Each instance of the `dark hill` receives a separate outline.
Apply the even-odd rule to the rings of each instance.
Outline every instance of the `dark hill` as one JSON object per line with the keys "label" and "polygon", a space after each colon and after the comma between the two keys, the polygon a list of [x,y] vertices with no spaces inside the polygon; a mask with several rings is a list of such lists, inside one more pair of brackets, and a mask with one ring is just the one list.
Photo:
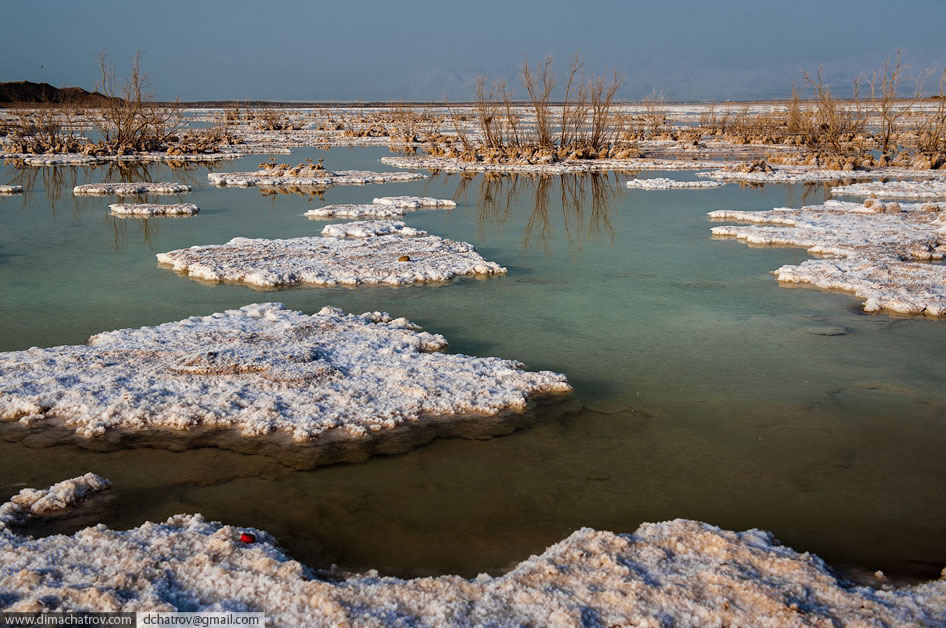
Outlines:
{"label": "dark hill", "polygon": [[108,100],[105,96],[97,92],[90,92],[78,87],[57,88],[46,83],[36,83],[28,81],[0,82],[0,106],[14,104],[59,104],[100,105]]}

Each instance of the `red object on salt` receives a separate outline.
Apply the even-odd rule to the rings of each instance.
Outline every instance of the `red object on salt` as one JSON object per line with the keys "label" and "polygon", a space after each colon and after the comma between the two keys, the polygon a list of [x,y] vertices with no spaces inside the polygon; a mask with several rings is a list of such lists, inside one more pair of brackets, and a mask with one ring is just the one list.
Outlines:
{"label": "red object on salt", "polygon": [[239,538],[241,542],[251,544],[256,542],[256,538],[254,534],[246,532],[241,533]]}

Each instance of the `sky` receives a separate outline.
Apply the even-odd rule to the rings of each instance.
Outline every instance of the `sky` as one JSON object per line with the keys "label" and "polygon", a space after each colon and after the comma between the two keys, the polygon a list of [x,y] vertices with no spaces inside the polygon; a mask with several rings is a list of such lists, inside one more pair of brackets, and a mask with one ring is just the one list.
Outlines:
{"label": "sky", "polygon": [[519,85],[519,68],[526,57],[534,62],[551,54],[560,72],[576,52],[583,56],[588,72],[617,73],[624,79],[618,98],[633,101],[658,91],[668,100],[748,100],[786,97],[803,69],[815,73],[820,65],[835,94],[848,96],[854,77],[868,77],[899,50],[912,74],[946,66],[946,0],[844,0],[740,1],[482,0],[459,2],[420,0],[264,1],[134,0],[0,0],[0,81],[26,80],[94,89],[99,70],[95,52],[108,52],[120,77],[138,50],[155,97],[162,100],[413,101],[471,100],[478,76]]}

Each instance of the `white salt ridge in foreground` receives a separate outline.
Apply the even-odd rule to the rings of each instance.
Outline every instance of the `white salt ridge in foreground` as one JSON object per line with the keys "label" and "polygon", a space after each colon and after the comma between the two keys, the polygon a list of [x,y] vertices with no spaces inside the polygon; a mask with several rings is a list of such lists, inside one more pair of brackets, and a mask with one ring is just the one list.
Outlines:
{"label": "white salt ridge in foreground", "polygon": [[941,181],[933,180],[931,181],[890,181],[884,182],[878,181],[839,186],[832,189],[832,194],[836,196],[859,197],[863,198],[872,195],[877,198],[885,199],[910,200],[946,200],[946,180]]}
{"label": "white salt ridge in foreground", "polygon": [[751,226],[722,226],[711,229],[715,236],[736,238],[752,244],[805,247],[813,254],[837,259],[808,260],[799,265],[786,265],[774,271],[780,282],[808,285],[825,290],[840,290],[865,299],[864,310],[871,312],[883,310],[906,314],[938,316],[946,316],[946,265],[922,262],[942,261],[946,255],[946,214],[933,205],[884,203],[870,198],[864,205],[828,200],[824,205],[790,209],[785,208],[762,212],[718,211],[709,214],[712,219],[756,223]]}
{"label": "white salt ridge in foreground", "polygon": [[199,211],[198,205],[191,203],[169,204],[152,204],[144,203],[140,204],[118,203],[108,205],[112,214],[120,216],[146,217],[157,216],[189,216],[197,214]]}
{"label": "white salt ridge in foreground", "polygon": [[685,170],[718,168],[733,165],[733,162],[706,160],[651,159],[646,158],[581,160],[536,164],[469,162],[454,158],[436,157],[382,157],[380,162],[398,168],[435,170],[450,173],[473,172],[489,172],[523,174],[577,174],[595,172],[641,170]]}
{"label": "white salt ridge in foreground", "polygon": [[564,393],[571,389],[563,375],[550,372],[525,372],[516,361],[437,353],[448,344],[442,336],[422,332],[412,322],[377,312],[354,316],[328,306],[312,316],[284,309],[281,303],[266,303],[156,326],[106,332],[91,337],[88,344],[0,353],[0,419],[31,424],[58,418],[66,427],[87,438],[113,430],[186,430],[198,427],[235,428],[248,437],[284,431],[299,442],[329,434],[349,441],[421,419],[445,421],[458,416],[484,416],[525,409],[528,397]]}
{"label": "white salt ridge in foreground", "polygon": [[735,533],[688,519],[641,525],[634,534],[617,534],[584,528],[497,578],[483,574],[472,580],[449,576],[403,580],[370,573],[328,580],[285,555],[267,533],[252,529],[256,543],[241,543],[241,529],[205,521],[200,515],[175,515],[162,524],[147,523],[127,531],[113,531],[100,524],[72,534],[33,539],[0,529],[0,611],[204,611],[239,610],[263,612],[274,625],[290,627],[359,626],[473,627],[674,626],[684,627],[729,626],[775,627],[801,625],[936,626],[946,625],[946,578],[902,589],[879,589],[840,582],[818,557],[779,545],[771,534],[757,530]]}
{"label": "white salt ridge in foreground", "polygon": [[655,190],[686,189],[717,188],[725,184],[724,183],[715,181],[682,181],[665,178],[646,178],[644,179],[633,179],[626,182],[626,187],[630,189]]}
{"label": "white salt ridge in foreground", "polygon": [[412,181],[423,178],[421,174],[397,172],[376,172],[353,170],[336,172],[325,170],[318,171],[318,176],[303,176],[273,175],[268,169],[254,172],[230,173],[208,173],[208,181],[215,186],[258,187],[282,187],[301,186],[328,187],[336,185],[360,185],[380,183]]}
{"label": "white salt ridge in foreground", "polygon": [[158,183],[146,182],[136,182],[132,183],[109,183],[87,184],[75,186],[73,191],[74,195],[101,195],[130,196],[144,194],[180,194],[192,191],[191,186],[172,182],[162,182]]}
{"label": "white salt ridge in foreground", "polygon": [[384,228],[384,221],[372,221],[369,228],[358,222],[335,226],[327,235],[360,233],[357,240],[328,237],[306,237],[276,240],[236,238],[223,245],[195,246],[156,255],[159,263],[198,279],[217,282],[241,282],[257,288],[270,289],[302,284],[326,286],[372,284],[401,285],[423,282],[446,282],[461,276],[506,274],[506,269],[481,257],[470,244],[428,235],[419,236],[407,232],[395,222]]}
{"label": "white salt ridge in foreground", "polygon": [[0,185],[0,194],[18,194],[23,193],[23,188],[19,185]]}
{"label": "white salt ridge in foreground", "polygon": [[456,203],[452,200],[427,197],[406,196],[374,198],[372,204],[349,204],[329,205],[307,211],[304,215],[310,218],[316,219],[373,217],[378,218],[395,218],[403,216],[406,212],[424,208],[449,208],[456,207]]}
{"label": "white salt ridge in foreground", "polygon": [[109,481],[93,473],[87,473],[84,475],[63,481],[41,490],[26,488],[22,490],[0,506],[0,530],[10,525],[21,525],[38,515],[65,510],[82,500],[96,493],[107,489],[112,485]]}
{"label": "white salt ridge in foreground", "polygon": [[398,234],[407,237],[414,237],[428,235],[426,231],[406,226],[402,221],[388,221],[362,221],[327,225],[322,230],[322,235],[335,238],[363,238],[381,235]]}

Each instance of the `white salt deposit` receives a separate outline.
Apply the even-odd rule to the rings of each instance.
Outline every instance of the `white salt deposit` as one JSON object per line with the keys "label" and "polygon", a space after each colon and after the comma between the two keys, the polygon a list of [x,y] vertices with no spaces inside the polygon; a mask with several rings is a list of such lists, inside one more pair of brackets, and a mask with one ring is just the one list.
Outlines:
{"label": "white salt deposit", "polygon": [[243,152],[229,152],[177,154],[173,155],[162,152],[139,153],[120,155],[89,155],[78,153],[52,154],[45,155],[23,154],[6,154],[2,156],[9,159],[22,159],[26,165],[37,167],[48,166],[84,166],[112,162],[197,162],[213,162],[228,159],[235,159],[243,156]]}
{"label": "white salt deposit", "polygon": [[349,441],[422,419],[437,421],[523,410],[529,397],[569,392],[565,376],[550,372],[526,372],[518,363],[507,360],[438,353],[447,344],[444,337],[423,332],[407,320],[376,312],[356,316],[328,306],[312,316],[284,309],[280,303],[266,303],[156,326],[95,334],[86,344],[0,353],[0,419],[28,424],[54,420],[84,437],[99,436],[110,430],[150,430],[177,431],[200,427],[236,429],[248,437],[283,431],[299,441],[326,436]]}
{"label": "white salt deposit", "polygon": [[26,488],[22,490],[0,506],[0,530],[10,525],[17,525],[25,523],[36,515],[65,510],[93,494],[108,489],[111,485],[109,481],[93,473],[87,473],[84,475],[63,481],[41,490]]}
{"label": "white salt deposit", "polygon": [[406,237],[413,237],[427,235],[426,231],[406,226],[404,222],[382,220],[384,221],[363,221],[328,225],[323,228],[322,235],[337,238],[363,238],[396,233]]}
{"label": "white salt deposit", "polygon": [[19,185],[0,185],[0,194],[18,194],[23,193],[23,188]]}
{"label": "white salt deposit", "polygon": [[857,197],[863,198],[872,195],[877,198],[884,199],[915,200],[946,200],[946,180],[929,180],[925,181],[890,181],[884,182],[878,181],[834,187],[831,192],[834,196]]}
{"label": "white salt deposit", "polygon": [[792,209],[785,208],[762,212],[718,211],[709,214],[712,219],[751,223],[755,225],[713,227],[712,232],[715,236],[736,238],[752,244],[805,247],[813,254],[837,259],[811,260],[799,265],[783,266],[775,272],[780,282],[804,284],[827,290],[841,290],[865,299],[865,311],[884,310],[907,314],[946,315],[946,265],[923,263],[943,260],[946,255],[946,212],[935,211],[931,205],[885,203],[869,198],[864,205],[829,200],[823,205]]}
{"label": "white salt deposit", "polygon": [[323,170],[304,176],[293,176],[289,174],[273,174],[273,170],[261,170],[254,172],[232,173],[208,173],[208,181],[215,186],[258,187],[278,187],[301,186],[327,187],[337,185],[358,185],[409,181],[424,178],[423,175],[414,173],[392,172],[376,172],[352,170],[335,172]]}
{"label": "white salt deposit", "polygon": [[902,178],[946,179],[946,171],[923,171],[897,167],[881,167],[862,170],[830,170],[815,166],[770,164],[770,173],[762,170],[750,171],[743,171],[739,169],[721,169],[710,172],[697,173],[697,176],[706,177],[726,182],[767,183],[808,183],[838,181],[846,179]]}
{"label": "white salt deposit", "polygon": [[150,204],[144,203],[140,204],[118,203],[108,205],[112,214],[120,216],[145,217],[158,216],[189,216],[197,214],[199,211],[198,205],[191,203],[169,204]]}
{"label": "white salt deposit", "polygon": [[630,189],[655,190],[686,189],[715,188],[725,184],[717,181],[682,181],[665,178],[646,178],[644,179],[633,179],[626,182],[626,187]]}
{"label": "white salt deposit", "polygon": [[381,162],[390,166],[409,169],[425,169],[451,173],[474,172],[485,172],[531,174],[576,174],[592,172],[647,170],[683,170],[720,168],[732,165],[732,162],[706,160],[650,159],[645,158],[577,160],[536,164],[472,162],[463,161],[455,158],[437,157],[382,157]]}
{"label": "white salt deposit", "polygon": [[329,205],[307,211],[304,215],[313,219],[348,218],[362,218],[366,217],[385,218],[395,218],[403,216],[406,212],[424,208],[449,208],[456,207],[456,203],[452,200],[427,197],[405,196],[375,198],[371,204],[351,204]]}
{"label": "white salt deposit", "polygon": [[[580,626],[750,626],[760,628],[790,626],[941,626],[946,624],[946,578],[900,589],[857,586],[838,580],[819,557],[780,545],[771,534],[756,529],[738,533],[686,519],[641,525],[634,534],[617,534],[584,528],[498,577],[482,574],[471,581],[453,575],[405,580],[368,573],[346,577],[313,571],[284,554],[267,533],[206,522],[200,515],[175,515],[162,524],[148,523],[124,532],[97,525],[71,535],[32,539],[0,527],[0,611],[195,611],[250,610],[264,613],[272,624],[287,627],[488,626],[498,627],[541,626],[552,628]],[[241,542],[243,531],[254,533],[255,543]]]}
{"label": "white salt deposit", "polygon": [[162,182],[158,183],[146,182],[136,182],[132,183],[109,183],[87,184],[75,186],[73,191],[74,195],[101,195],[130,196],[144,194],[160,194],[165,195],[186,193],[192,190],[191,186],[172,182]]}
{"label": "white salt deposit", "polygon": [[197,279],[218,282],[242,282],[254,287],[268,289],[304,284],[328,286],[371,284],[403,285],[421,282],[446,282],[461,276],[505,274],[506,269],[481,257],[469,243],[457,242],[431,235],[417,236],[406,232],[395,223],[383,230],[381,221],[374,221],[367,232],[362,222],[336,226],[327,235],[360,233],[359,239],[340,239],[336,237],[306,237],[278,240],[236,238],[223,245],[194,246],[156,255],[159,263]]}

